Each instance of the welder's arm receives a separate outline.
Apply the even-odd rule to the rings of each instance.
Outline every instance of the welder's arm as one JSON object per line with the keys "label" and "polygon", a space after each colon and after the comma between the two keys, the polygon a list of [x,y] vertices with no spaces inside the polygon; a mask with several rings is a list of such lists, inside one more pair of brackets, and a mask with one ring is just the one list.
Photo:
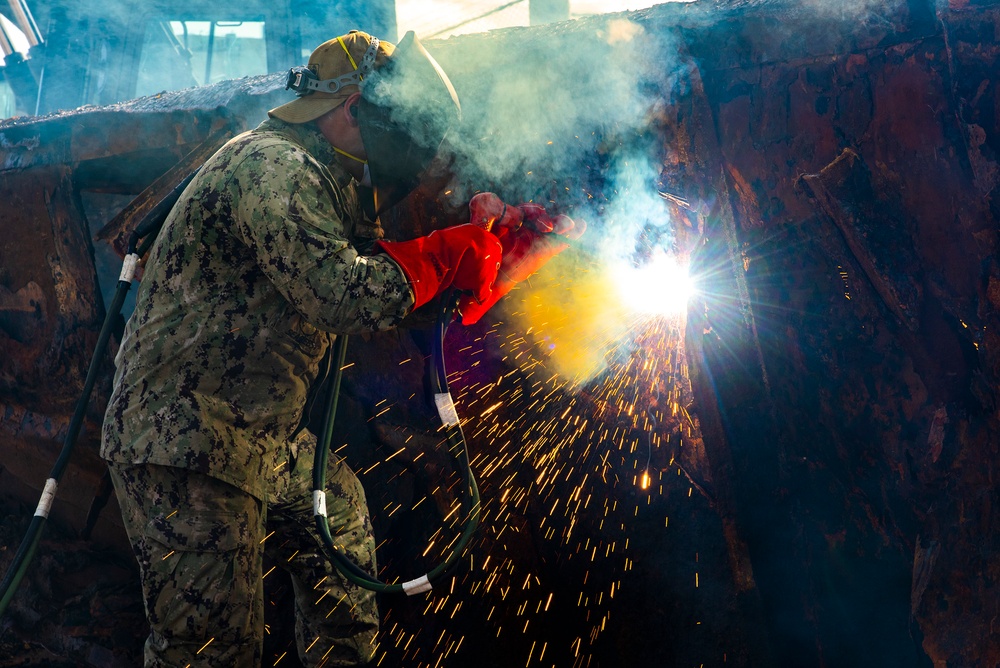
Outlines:
{"label": "welder's arm", "polygon": [[[387,329],[394,326],[413,309],[414,296],[398,264],[385,255],[361,256],[349,242],[335,202],[341,196],[323,175],[317,163],[304,153],[293,153],[281,147],[269,147],[246,169],[237,170],[230,188],[236,210],[234,214],[239,233],[256,258],[258,265],[278,291],[313,325],[334,332],[350,334]],[[284,169],[267,168],[274,164],[283,165]]]}
{"label": "welder's arm", "polygon": [[534,204],[508,205],[493,193],[479,193],[470,202],[470,222],[492,230],[500,240],[503,256],[497,280],[489,299],[481,300],[472,295],[463,296],[460,306],[463,325],[474,324],[503,296],[550,260],[569,246],[568,241],[580,238],[587,228],[583,220],[574,220],[564,215],[551,216],[542,206]]}
{"label": "welder's arm", "polygon": [[375,245],[399,264],[414,291],[416,308],[430,301],[450,287],[467,292],[480,303],[491,299],[492,289],[501,264],[502,248],[498,239],[491,233],[476,225],[466,224],[435,231],[426,236],[403,242],[378,241]]}

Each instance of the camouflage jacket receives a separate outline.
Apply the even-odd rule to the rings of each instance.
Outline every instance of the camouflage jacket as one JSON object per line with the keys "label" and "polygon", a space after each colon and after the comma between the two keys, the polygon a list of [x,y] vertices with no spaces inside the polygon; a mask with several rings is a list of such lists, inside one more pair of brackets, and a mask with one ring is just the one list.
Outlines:
{"label": "camouflage jacket", "polygon": [[355,183],[336,162],[333,150],[313,124],[293,125],[274,119],[231,140],[204,165],[167,219],[151,251],[117,358],[114,388],[105,417],[101,455],[118,463],[153,463],[200,471],[230,483],[259,498],[265,498],[265,471],[273,467],[279,448],[298,428],[308,392],[333,337],[326,332],[351,334],[392,328],[413,308],[413,295],[399,267],[385,255],[362,256],[351,243],[366,232]]}

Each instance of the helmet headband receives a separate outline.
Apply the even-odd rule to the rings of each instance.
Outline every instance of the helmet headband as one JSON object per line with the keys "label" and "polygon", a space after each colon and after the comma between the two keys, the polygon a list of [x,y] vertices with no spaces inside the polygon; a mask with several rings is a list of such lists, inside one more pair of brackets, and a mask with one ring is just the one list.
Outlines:
{"label": "helmet headband", "polygon": [[304,66],[298,66],[290,68],[286,81],[285,90],[291,89],[299,98],[318,92],[334,94],[338,92],[344,87],[350,85],[360,85],[361,81],[374,69],[376,57],[380,42],[378,38],[372,37],[369,45],[364,54],[360,65],[356,64],[342,38],[338,37],[340,43],[355,69],[351,72],[331,79],[320,80],[313,70]]}

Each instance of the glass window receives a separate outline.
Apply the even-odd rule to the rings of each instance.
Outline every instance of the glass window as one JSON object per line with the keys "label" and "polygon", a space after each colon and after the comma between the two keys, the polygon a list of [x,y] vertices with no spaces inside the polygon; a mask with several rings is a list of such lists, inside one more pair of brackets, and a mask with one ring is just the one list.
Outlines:
{"label": "glass window", "polygon": [[[0,51],[0,65],[4,65],[5,50],[9,47],[27,57],[29,50],[29,43],[23,32],[12,22],[4,16],[0,14],[0,28],[3,32],[4,44],[4,51]],[[7,80],[5,74],[0,74],[0,119],[8,118],[21,113],[33,113],[34,107],[30,109],[18,109],[14,92]],[[19,66],[27,67],[23,63]]]}
{"label": "glass window", "polygon": [[26,57],[28,54],[30,44],[26,36],[18,27],[18,26],[1,14],[0,15],[0,25],[11,47]]}
{"label": "glass window", "polygon": [[16,101],[13,92],[8,84],[2,79],[0,79],[0,119],[9,118],[17,114],[16,105]]}
{"label": "glass window", "polygon": [[263,21],[153,21],[147,27],[140,60],[136,92],[138,96],[217,82],[222,80],[267,73],[267,62]]}

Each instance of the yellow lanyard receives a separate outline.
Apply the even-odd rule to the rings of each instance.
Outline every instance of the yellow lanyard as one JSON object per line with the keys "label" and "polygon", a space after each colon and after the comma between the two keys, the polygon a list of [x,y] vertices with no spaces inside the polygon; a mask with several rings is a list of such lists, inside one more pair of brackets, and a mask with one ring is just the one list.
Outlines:
{"label": "yellow lanyard", "polygon": [[357,162],[364,164],[368,163],[367,159],[362,159],[334,146],[333,150],[337,153]]}

